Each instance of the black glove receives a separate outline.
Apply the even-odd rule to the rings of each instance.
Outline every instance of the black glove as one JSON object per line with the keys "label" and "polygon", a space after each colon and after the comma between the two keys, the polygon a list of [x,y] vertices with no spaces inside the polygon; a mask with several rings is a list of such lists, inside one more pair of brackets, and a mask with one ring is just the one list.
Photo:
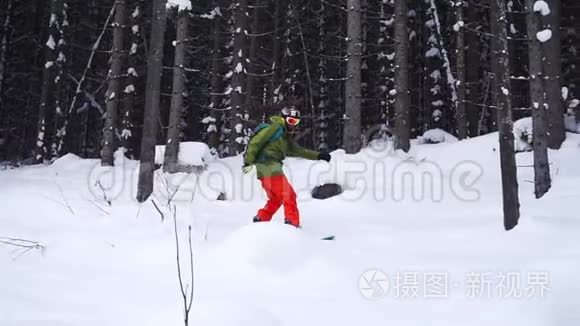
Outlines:
{"label": "black glove", "polygon": [[318,160],[323,160],[327,162],[330,162],[331,158],[330,154],[326,152],[320,152],[318,156]]}

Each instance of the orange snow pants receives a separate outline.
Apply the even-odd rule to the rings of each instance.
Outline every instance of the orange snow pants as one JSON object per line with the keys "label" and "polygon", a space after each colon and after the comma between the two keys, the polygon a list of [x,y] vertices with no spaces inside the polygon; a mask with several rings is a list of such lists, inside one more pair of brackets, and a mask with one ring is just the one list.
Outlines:
{"label": "orange snow pants", "polygon": [[285,219],[287,220],[293,225],[297,227],[300,225],[299,214],[296,199],[296,194],[290,183],[288,181],[285,175],[277,175],[273,176],[260,178],[262,186],[266,193],[268,199],[265,207],[259,210],[257,214],[258,218],[262,221],[270,221],[278,209],[283,205],[284,207]]}

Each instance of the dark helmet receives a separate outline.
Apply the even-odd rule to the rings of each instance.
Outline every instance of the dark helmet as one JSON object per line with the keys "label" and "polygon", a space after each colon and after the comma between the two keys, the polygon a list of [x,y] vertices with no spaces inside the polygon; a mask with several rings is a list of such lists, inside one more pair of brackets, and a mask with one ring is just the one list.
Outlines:
{"label": "dark helmet", "polygon": [[291,105],[287,105],[289,106],[284,106],[281,111],[281,113],[282,117],[287,118],[285,117],[290,117],[294,118],[299,119],[301,118],[301,114],[298,108],[295,107],[297,106]]}
{"label": "dark helmet", "polygon": [[290,106],[284,106],[281,111],[281,115],[284,119],[286,123],[286,127],[287,131],[291,134],[294,134],[298,128],[299,122],[300,124],[301,115],[300,111],[293,105],[288,105]]}

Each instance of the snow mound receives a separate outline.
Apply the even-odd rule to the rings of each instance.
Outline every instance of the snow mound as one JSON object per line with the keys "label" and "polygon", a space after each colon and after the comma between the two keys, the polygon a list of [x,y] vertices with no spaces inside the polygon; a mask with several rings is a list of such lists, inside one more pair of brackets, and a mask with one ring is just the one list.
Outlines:
{"label": "snow mound", "polygon": [[220,326],[242,325],[263,326],[275,326],[284,324],[269,311],[263,308],[257,306],[249,305],[243,302],[220,302],[200,304],[194,300],[190,322],[191,325]]}
{"label": "snow mound", "polygon": [[449,133],[441,129],[437,128],[435,129],[431,129],[426,131],[423,135],[418,137],[417,142],[420,144],[425,144],[448,143],[453,143],[458,142],[457,138]]}
{"label": "snow mound", "polygon": [[170,9],[175,7],[178,8],[178,11],[187,10],[191,10],[191,2],[187,0],[170,0],[166,3],[166,7],[169,11]]}
{"label": "snow mound", "polygon": [[516,152],[520,152],[529,151],[533,150],[532,143],[533,145],[533,126],[531,117],[527,117],[518,120],[513,123],[514,143],[515,149]]}
{"label": "snow mound", "polygon": [[297,270],[305,265],[311,257],[313,242],[314,240],[310,238],[301,230],[297,229],[292,226],[274,222],[262,222],[248,225],[234,232],[220,245],[216,249],[216,253],[218,257],[234,257],[241,263],[256,269],[274,273],[286,273]]}
{"label": "snow mound", "polygon": [[76,155],[75,154],[69,153],[55,160],[51,165],[52,167],[60,169],[68,169],[73,168],[79,164],[82,160],[83,159]]}
{"label": "snow mound", "polygon": [[[217,158],[212,155],[209,148],[207,144],[199,142],[181,142],[179,147],[178,162],[179,165],[204,166],[209,163],[215,160]],[[165,152],[165,145],[157,145],[155,153],[155,164],[163,164]]]}

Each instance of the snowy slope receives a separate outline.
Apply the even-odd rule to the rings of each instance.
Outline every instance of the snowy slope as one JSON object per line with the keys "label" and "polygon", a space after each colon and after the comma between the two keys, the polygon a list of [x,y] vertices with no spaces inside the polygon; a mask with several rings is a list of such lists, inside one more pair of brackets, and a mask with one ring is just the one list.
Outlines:
{"label": "snowy slope", "polygon": [[[213,161],[198,179],[192,175],[157,176],[154,200],[163,208],[167,218],[163,223],[150,201],[142,205],[134,202],[138,163],[117,156],[115,168],[104,168],[95,160],[83,160],[70,154],[50,165],[0,171],[0,236],[36,240],[47,248],[43,256],[38,250],[18,257],[7,246],[0,246],[0,325],[182,325],[182,306],[176,274],[172,215],[163,207],[170,196],[177,207],[180,236],[185,242],[188,224],[192,226],[195,257],[195,292],[191,325],[357,325],[361,324],[432,325],[579,325],[580,315],[576,305],[580,297],[580,286],[576,278],[580,270],[580,218],[576,208],[580,193],[580,136],[571,134],[561,150],[550,152],[554,188],[540,201],[533,198],[533,178],[532,153],[518,153],[521,211],[520,225],[509,234],[502,229],[497,133],[465,141],[427,145],[415,144],[410,154],[393,152],[388,143],[376,143],[354,156],[335,150],[331,164],[289,158],[285,168],[300,197],[303,231],[281,224],[281,212],[272,223],[248,223],[265,198],[254,175],[241,175],[241,157]],[[385,297],[367,300],[358,286],[362,274],[375,268],[385,273],[390,281]],[[311,188],[328,181],[340,183],[346,190],[341,196],[322,201],[309,198]],[[434,275],[446,276],[446,297],[427,297],[425,282]],[[529,276],[548,276],[546,295],[526,298]],[[525,297],[506,296],[501,278],[509,273],[520,281],[509,283]],[[484,293],[474,294],[474,282],[479,277],[490,283],[479,284]],[[326,234],[336,234],[337,241],[319,241]],[[215,201],[220,191],[226,193],[227,201]]]}

